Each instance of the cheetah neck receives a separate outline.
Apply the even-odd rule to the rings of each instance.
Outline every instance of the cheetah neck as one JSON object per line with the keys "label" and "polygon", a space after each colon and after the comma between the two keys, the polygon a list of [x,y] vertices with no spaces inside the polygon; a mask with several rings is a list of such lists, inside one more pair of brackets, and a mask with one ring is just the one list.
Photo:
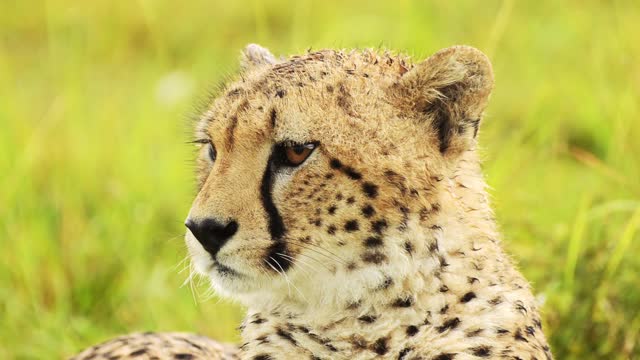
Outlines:
{"label": "cheetah neck", "polygon": [[[256,359],[292,358],[297,355],[319,359],[372,358],[382,355],[401,359],[413,353],[430,354],[423,344],[431,344],[434,357],[446,350],[452,353],[467,352],[484,354],[485,348],[470,349],[464,339],[471,336],[481,346],[495,347],[500,333],[515,333],[521,329],[540,325],[534,302],[527,284],[503,253],[497,241],[492,218],[488,211],[479,211],[462,222],[450,222],[461,217],[448,213],[432,220],[437,223],[425,224],[416,219],[409,222],[409,230],[402,235],[415,244],[410,258],[404,257],[404,265],[391,279],[361,298],[348,300],[340,307],[307,307],[285,303],[269,309],[250,310],[242,327],[242,336],[245,342],[242,348],[245,358]],[[403,257],[399,255],[395,262],[401,262]]]}

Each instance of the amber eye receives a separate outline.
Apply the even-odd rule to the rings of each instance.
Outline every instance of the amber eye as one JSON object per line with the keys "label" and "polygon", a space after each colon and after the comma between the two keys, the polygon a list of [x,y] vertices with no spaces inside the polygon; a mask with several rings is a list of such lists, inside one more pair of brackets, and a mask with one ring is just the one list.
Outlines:
{"label": "amber eye", "polygon": [[310,156],[317,146],[317,142],[312,142],[310,143],[299,144],[297,143],[283,144],[278,146],[278,150],[280,159],[280,165],[295,167],[300,165]]}

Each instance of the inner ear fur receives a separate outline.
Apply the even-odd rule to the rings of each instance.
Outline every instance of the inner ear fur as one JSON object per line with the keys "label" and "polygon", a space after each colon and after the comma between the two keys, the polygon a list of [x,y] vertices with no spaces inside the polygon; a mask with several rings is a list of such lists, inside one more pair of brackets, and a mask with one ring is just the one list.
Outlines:
{"label": "inner ear fur", "polygon": [[274,55],[267,49],[257,44],[252,44],[247,45],[242,52],[241,57],[241,66],[243,70],[247,70],[251,68],[256,67],[268,65],[275,65],[278,61]]}
{"label": "inner ear fur", "polygon": [[439,51],[409,70],[394,87],[393,91],[402,106],[421,114],[437,137],[440,151],[443,155],[457,153],[467,150],[474,146],[481,117],[486,106],[494,83],[492,67],[488,59],[481,51],[469,46],[454,46]]}

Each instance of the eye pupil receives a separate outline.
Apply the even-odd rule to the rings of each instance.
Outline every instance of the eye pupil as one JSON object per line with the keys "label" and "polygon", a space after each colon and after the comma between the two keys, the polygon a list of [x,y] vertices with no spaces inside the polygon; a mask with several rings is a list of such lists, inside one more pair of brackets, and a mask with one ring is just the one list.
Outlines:
{"label": "eye pupil", "polygon": [[311,154],[314,150],[318,143],[306,143],[304,144],[284,144],[280,145],[281,163],[283,165],[291,167],[295,167],[301,165]]}
{"label": "eye pupil", "polygon": [[307,149],[303,146],[301,145],[297,145],[292,148],[292,149],[297,155],[301,155]]}

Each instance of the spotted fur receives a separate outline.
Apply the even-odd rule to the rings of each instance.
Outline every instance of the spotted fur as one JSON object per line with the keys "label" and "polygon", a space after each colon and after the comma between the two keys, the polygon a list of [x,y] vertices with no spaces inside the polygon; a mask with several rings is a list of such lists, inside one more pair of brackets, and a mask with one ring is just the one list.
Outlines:
{"label": "spotted fur", "polygon": [[[243,359],[439,359],[551,359],[551,354],[541,328],[538,311],[529,286],[502,250],[476,151],[479,125],[493,85],[492,65],[480,51],[466,46],[450,47],[417,64],[405,57],[370,50],[352,51],[322,50],[280,60],[255,44],[245,50],[241,76],[213,101],[196,126],[196,139],[203,144],[198,160],[199,191],[189,213],[189,221],[235,222],[233,236],[214,252],[205,250],[190,231],[185,237],[195,270],[209,278],[217,293],[238,300],[249,309],[241,328],[243,340],[238,356]],[[292,143],[317,143],[316,151],[299,167],[282,167],[277,163],[277,148]],[[217,149],[213,160],[210,143]]]}

